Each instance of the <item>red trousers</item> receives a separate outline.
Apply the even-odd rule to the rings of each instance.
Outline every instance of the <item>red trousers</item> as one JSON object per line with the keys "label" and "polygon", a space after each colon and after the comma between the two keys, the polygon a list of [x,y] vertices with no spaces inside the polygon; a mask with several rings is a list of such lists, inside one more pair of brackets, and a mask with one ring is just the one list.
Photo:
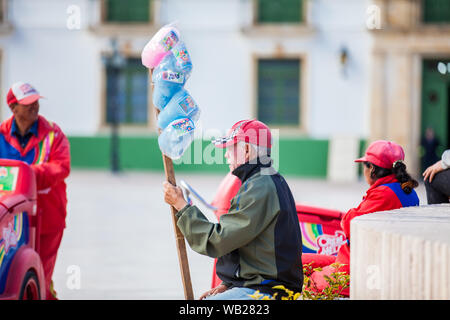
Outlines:
{"label": "red trousers", "polygon": [[57,255],[58,250],[61,242],[64,230],[56,232],[52,233],[41,234],[40,239],[40,244],[39,253],[43,266],[45,276],[45,280],[46,296],[47,300],[56,300],[56,293],[53,288],[52,277],[56,261]]}

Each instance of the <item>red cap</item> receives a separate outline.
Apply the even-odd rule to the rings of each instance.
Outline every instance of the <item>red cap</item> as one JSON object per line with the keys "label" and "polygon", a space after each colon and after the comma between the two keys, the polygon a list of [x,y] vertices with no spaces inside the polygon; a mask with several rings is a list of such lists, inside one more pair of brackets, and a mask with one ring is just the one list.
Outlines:
{"label": "red cap", "polygon": [[33,103],[39,99],[43,98],[36,89],[27,83],[17,82],[12,85],[7,94],[7,104],[10,105],[14,103],[18,103],[24,105],[28,105]]}
{"label": "red cap", "polygon": [[272,139],[271,132],[268,126],[261,122],[257,120],[241,120],[232,126],[232,127],[228,132],[227,136],[225,137],[213,140],[212,142],[216,147],[221,148],[225,148],[232,145],[236,144],[238,141],[242,141],[253,144],[258,146],[262,146],[267,148],[271,148],[272,144]]}
{"label": "red cap", "polygon": [[399,160],[403,161],[405,156],[403,148],[399,145],[394,142],[382,140],[378,140],[370,144],[366,151],[365,155],[361,158],[354,161],[357,162],[369,162],[377,166],[388,169],[392,168],[394,163]]}

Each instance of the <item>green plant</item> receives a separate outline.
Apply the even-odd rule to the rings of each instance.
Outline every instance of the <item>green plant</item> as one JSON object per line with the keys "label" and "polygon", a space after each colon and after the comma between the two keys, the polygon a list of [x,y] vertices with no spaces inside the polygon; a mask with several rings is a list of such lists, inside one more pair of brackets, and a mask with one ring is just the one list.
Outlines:
{"label": "green plant", "polygon": [[349,276],[347,273],[339,271],[344,265],[338,263],[334,263],[330,265],[336,271],[328,275],[322,275],[328,284],[324,289],[320,290],[312,280],[311,276],[313,272],[318,272],[322,271],[322,268],[312,268],[311,263],[303,266],[304,276],[304,281],[303,288],[301,296],[303,300],[332,300],[344,297],[342,293],[345,289],[349,287]]}
{"label": "green plant", "polygon": [[337,270],[329,275],[331,276],[324,275],[324,278],[329,285],[322,290],[319,290],[314,282],[311,278],[312,273],[322,271],[322,268],[312,268],[312,262],[303,266],[304,280],[302,291],[302,293],[292,291],[281,285],[274,286],[273,289],[278,290],[284,293],[279,295],[279,292],[275,293],[271,298],[257,291],[249,296],[256,300],[297,300],[300,298],[304,300],[332,300],[342,298],[344,297],[342,291],[349,287],[349,276],[347,273],[339,271],[343,264],[335,263],[331,264],[330,266]]}
{"label": "green plant", "polygon": [[258,289],[254,294],[250,295],[253,299],[258,300],[297,300],[301,295],[301,293],[297,292],[295,292],[286,288],[282,285],[278,285],[271,288],[277,290],[284,293],[281,295],[277,295],[280,293],[276,292],[272,297],[269,297],[260,293]]}

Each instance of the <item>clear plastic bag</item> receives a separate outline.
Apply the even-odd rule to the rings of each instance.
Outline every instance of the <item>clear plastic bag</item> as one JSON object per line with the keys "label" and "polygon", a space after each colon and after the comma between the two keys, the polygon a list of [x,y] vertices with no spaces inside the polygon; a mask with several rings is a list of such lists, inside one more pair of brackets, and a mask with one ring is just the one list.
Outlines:
{"label": "clear plastic bag", "polygon": [[158,143],[160,148],[163,153],[173,159],[179,159],[194,139],[194,131],[200,116],[200,109],[190,94],[183,87],[190,76],[193,66],[190,56],[185,44],[180,38],[180,34],[174,23],[172,23],[161,28],[146,45],[142,52],[142,64],[148,68],[154,69],[152,74],[153,90],[152,102],[160,111],[158,118],[158,127],[163,130],[158,139]]}
{"label": "clear plastic bag", "polygon": [[154,105],[161,111],[167,104],[174,95],[183,88],[185,83],[189,77],[192,69],[192,63],[188,52],[184,43],[180,41],[164,58],[153,72],[152,81],[154,83],[153,100]]}
{"label": "clear plastic bag", "polygon": [[187,90],[181,88],[172,98],[166,106],[160,113],[158,117],[158,128],[165,129],[173,120],[183,118],[188,118],[195,123],[199,120],[200,114],[200,110],[197,104]]}
{"label": "clear plastic bag", "polygon": [[162,153],[174,160],[180,158],[189,147],[193,140],[194,136],[195,125],[191,119],[187,118],[182,118],[173,121],[165,128],[158,138],[158,142],[160,149]]}
{"label": "clear plastic bag", "polygon": [[180,40],[180,34],[174,23],[172,23],[162,27],[152,38],[146,45],[143,50],[141,54],[141,60],[143,65],[150,69],[155,68],[161,61]]}

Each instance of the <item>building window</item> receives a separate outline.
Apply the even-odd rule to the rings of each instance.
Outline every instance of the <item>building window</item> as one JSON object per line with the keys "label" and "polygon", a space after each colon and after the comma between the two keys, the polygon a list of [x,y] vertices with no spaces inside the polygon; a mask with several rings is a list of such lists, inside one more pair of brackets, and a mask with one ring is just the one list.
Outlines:
{"label": "building window", "polygon": [[431,24],[450,23],[450,0],[423,0],[422,2],[423,22]]}
{"label": "building window", "polygon": [[300,123],[300,73],[301,63],[300,59],[259,59],[257,68],[258,68],[257,112],[258,119],[270,125],[291,126],[299,127]]}
{"label": "building window", "polygon": [[303,22],[303,0],[257,0],[257,23],[299,23]]}
{"label": "building window", "polygon": [[105,12],[104,14],[106,22],[111,23],[149,23],[151,20],[151,6],[150,4],[151,0],[106,0],[104,8]]}
{"label": "building window", "polygon": [[[106,110],[106,122],[111,124],[113,117],[113,103],[117,102],[118,106],[118,117],[119,123],[126,124],[146,125],[148,122],[148,73],[147,69],[142,67],[141,60],[136,58],[127,58],[125,65],[117,75],[108,68],[107,71],[107,94],[106,101],[107,105]],[[117,92],[115,88],[116,79],[117,80]]]}

